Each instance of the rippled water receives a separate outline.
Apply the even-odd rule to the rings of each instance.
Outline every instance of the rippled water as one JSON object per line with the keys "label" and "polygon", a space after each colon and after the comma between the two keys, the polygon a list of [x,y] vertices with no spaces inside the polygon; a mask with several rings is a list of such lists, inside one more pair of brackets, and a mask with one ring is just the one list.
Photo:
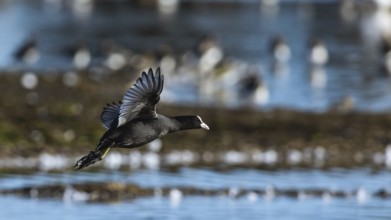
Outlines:
{"label": "rippled water", "polygon": [[4,175],[0,180],[0,184],[1,188],[10,188],[28,186],[32,185],[39,186],[39,185],[60,183],[67,184],[89,182],[112,182],[133,183],[145,187],[182,186],[192,186],[202,188],[210,188],[214,189],[226,187],[249,188],[263,188],[271,186],[278,188],[294,188],[298,189],[313,188],[318,188],[338,190],[345,190],[352,191],[362,187],[372,192],[384,188],[391,187],[391,182],[388,171],[379,171],[373,172],[369,169],[357,169],[353,170],[345,169],[333,169],[329,171],[301,169],[297,169],[281,171],[263,171],[248,169],[234,169],[233,171],[221,172],[205,169],[182,168],[179,172],[167,172],[156,170],[140,170],[132,172],[108,171],[101,171],[96,173],[86,172],[54,173],[39,172],[32,175]]}
{"label": "rippled water", "polygon": [[[0,203],[2,210],[0,217],[7,217],[12,216],[12,219],[130,219],[237,219],[287,219],[291,220],[308,219],[323,219],[327,220],[334,219],[389,219],[391,215],[389,209],[390,201],[380,201],[376,200],[364,205],[357,204],[357,202],[349,200],[338,200],[328,203],[319,200],[311,199],[303,201],[292,202],[292,200],[284,198],[270,202],[261,200],[249,203],[246,199],[232,200],[221,198],[192,197],[183,199],[180,205],[173,207],[167,199],[139,199],[132,202],[128,202],[112,204],[85,204],[73,203],[67,204],[60,201],[52,201],[22,200],[18,198],[10,197],[1,198]],[[23,206],[23,211],[19,210]]]}
{"label": "rippled water", "polygon": [[[391,212],[388,207],[391,203],[390,199],[373,198],[369,196],[360,198],[354,196],[345,198],[319,197],[290,198],[282,197],[269,198],[244,196],[237,199],[224,196],[185,196],[179,201],[174,201],[168,197],[139,198],[135,200],[109,204],[93,204],[67,200],[35,199],[26,199],[10,196],[1,196],[0,203],[2,210],[0,216],[15,219],[75,219],[121,219],[130,217],[136,219],[296,219],[386,219],[391,218]],[[156,187],[165,186],[174,188],[180,186],[190,186],[208,189],[225,187],[230,188],[242,188],[261,189],[272,186],[278,188],[285,189],[292,188],[297,189],[320,188],[337,190],[352,191],[360,188],[369,194],[382,188],[389,189],[391,185],[388,171],[373,172],[369,169],[359,169],[351,170],[335,169],[326,171],[310,170],[260,171],[256,170],[240,169],[221,173],[210,170],[184,168],[175,173],[152,170],[141,170],[133,172],[101,172],[97,173],[77,172],[55,174],[47,173],[37,173],[33,175],[5,175],[0,178],[0,186],[4,189],[24,186],[60,183],[103,182],[118,182],[135,183],[145,187]]]}

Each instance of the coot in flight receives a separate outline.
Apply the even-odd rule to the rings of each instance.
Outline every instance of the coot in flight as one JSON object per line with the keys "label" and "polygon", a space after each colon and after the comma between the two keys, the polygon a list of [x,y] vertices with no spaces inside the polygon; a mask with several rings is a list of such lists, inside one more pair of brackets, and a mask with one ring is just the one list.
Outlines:
{"label": "coot in flight", "polygon": [[105,107],[100,117],[103,127],[107,130],[101,138],[96,149],[76,162],[75,168],[80,169],[88,166],[104,158],[107,153],[112,147],[129,148],[139,147],[167,134],[177,131],[191,129],[197,129],[201,128],[209,130],[209,127],[203,122],[199,116],[183,116],[169,117],[156,113],[156,105],[159,101],[164,82],[164,77],[161,73],[158,67],[154,74],[151,68],[148,73],[143,72],[136,82],[124,95],[122,102]]}

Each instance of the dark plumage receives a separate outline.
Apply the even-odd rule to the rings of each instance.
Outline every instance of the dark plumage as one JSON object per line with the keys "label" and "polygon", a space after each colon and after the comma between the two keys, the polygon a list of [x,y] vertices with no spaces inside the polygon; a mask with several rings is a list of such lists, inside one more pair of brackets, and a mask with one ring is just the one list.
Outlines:
{"label": "dark plumage", "polygon": [[88,166],[102,159],[112,147],[131,148],[139,147],[167,134],[177,131],[191,129],[197,129],[201,128],[209,130],[209,127],[203,122],[199,116],[185,116],[169,117],[162,115],[156,113],[156,104],[159,102],[164,82],[164,77],[160,72],[159,67],[154,74],[151,68],[147,73],[143,72],[136,82],[125,94],[122,101],[117,104],[115,103],[104,108],[100,118],[103,126],[107,130],[101,138],[96,149],[85,156],[78,161],[75,166],[78,169]]}
{"label": "dark plumage", "polygon": [[15,59],[19,61],[22,61],[26,63],[33,64],[39,59],[39,53],[38,49],[37,40],[36,39],[32,37],[32,38],[25,40],[17,49],[13,54]]}

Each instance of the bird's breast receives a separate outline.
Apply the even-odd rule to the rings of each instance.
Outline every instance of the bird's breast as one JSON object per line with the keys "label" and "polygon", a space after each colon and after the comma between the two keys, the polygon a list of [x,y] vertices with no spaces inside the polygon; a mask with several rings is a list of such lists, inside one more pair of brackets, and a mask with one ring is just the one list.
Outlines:
{"label": "bird's breast", "polygon": [[118,128],[118,136],[115,142],[118,147],[122,147],[131,148],[141,146],[150,142],[164,135],[164,131],[160,127],[158,123],[154,121],[135,122],[126,124]]}

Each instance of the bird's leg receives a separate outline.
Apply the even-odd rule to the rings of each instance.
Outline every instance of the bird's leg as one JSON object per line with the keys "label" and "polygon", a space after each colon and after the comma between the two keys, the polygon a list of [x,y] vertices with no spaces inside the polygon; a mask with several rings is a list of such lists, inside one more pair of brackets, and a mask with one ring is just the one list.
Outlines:
{"label": "bird's leg", "polygon": [[112,147],[107,147],[109,148],[104,149],[103,153],[101,155],[101,159],[103,159],[111,148]]}
{"label": "bird's leg", "polygon": [[87,155],[78,160],[74,167],[78,170],[93,164],[103,159],[111,148],[112,144],[113,143],[108,142],[104,142],[100,144],[95,151],[92,151]]}
{"label": "bird's leg", "polygon": [[74,167],[78,170],[88,166],[95,163],[96,162],[101,160],[101,156],[95,151],[92,151],[87,155],[78,160]]}

